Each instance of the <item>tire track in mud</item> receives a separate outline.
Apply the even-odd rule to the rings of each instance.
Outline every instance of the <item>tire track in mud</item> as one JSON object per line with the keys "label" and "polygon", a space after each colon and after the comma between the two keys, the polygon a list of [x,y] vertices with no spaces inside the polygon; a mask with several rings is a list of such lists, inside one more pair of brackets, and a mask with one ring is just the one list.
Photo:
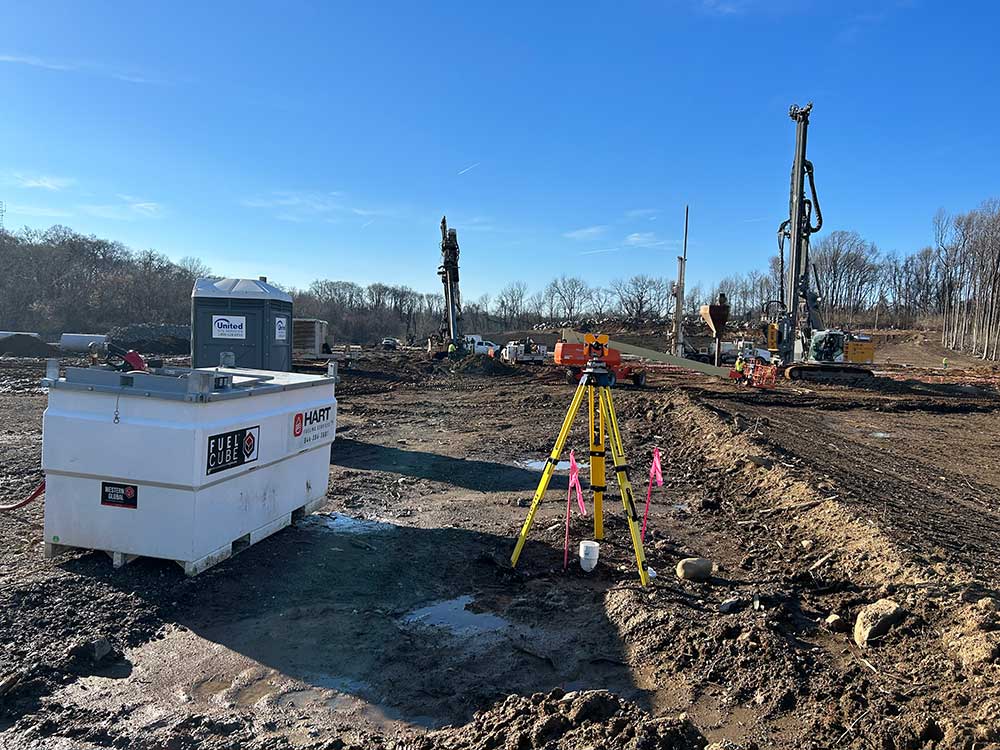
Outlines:
{"label": "tire track in mud", "polygon": [[[844,717],[834,723],[855,728],[837,737],[844,747],[935,747],[974,747],[976,742],[1000,740],[995,710],[998,705],[997,659],[1000,649],[987,621],[987,635],[969,630],[970,602],[989,604],[995,591],[990,578],[958,561],[914,555],[858,503],[837,496],[844,487],[825,463],[814,467],[810,451],[789,452],[769,437],[786,427],[792,416],[768,408],[730,410],[730,399],[716,399],[716,393],[694,394],[687,388],[649,405],[655,418],[671,425],[671,436],[679,445],[671,453],[671,460],[688,460],[687,468],[720,494],[721,505],[740,542],[772,553],[768,565],[785,571],[786,595],[799,600],[804,611],[830,609],[851,621],[862,604],[887,595],[900,600],[909,613],[904,625],[874,651],[851,657],[857,650],[840,637],[808,638],[828,651],[831,659],[818,659],[809,669],[809,691],[833,679],[840,687],[825,694],[821,686],[797,709],[797,716],[826,712],[827,718]],[[819,418],[793,434],[815,450],[830,443]],[[977,644],[986,639],[988,655],[969,658],[965,643]],[[872,457],[859,454],[844,472],[845,477],[864,467]],[[802,746],[826,747],[820,725],[813,725],[815,743]],[[906,492],[913,487],[901,480],[900,508],[905,508]],[[919,461],[897,466],[901,472],[923,468]],[[809,542],[807,551],[798,542]]]}
{"label": "tire track in mud", "polygon": [[[998,486],[979,479],[990,477],[990,469],[976,469],[976,453],[970,450],[965,464],[945,467],[929,459],[939,457],[936,443],[965,439],[961,428],[953,428],[936,439],[934,426],[943,414],[980,414],[981,404],[954,404],[949,411],[938,411],[935,404],[915,404],[902,415],[858,409],[845,410],[832,417],[801,410],[787,411],[747,404],[739,411],[730,410],[713,398],[703,405],[726,421],[763,419],[766,445],[786,459],[804,462],[817,476],[817,481],[831,481],[845,502],[855,504],[857,513],[870,516],[897,542],[926,561],[941,562],[947,559],[986,576],[995,588],[1000,571],[1000,559],[992,552],[1000,548],[1000,509],[996,502]],[[887,432],[876,432],[852,426],[873,419],[895,435],[896,425],[920,436],[895,438]],[[924,421],[921,414],[935,415]],[[886,436],[873,439],[870,434]]]}

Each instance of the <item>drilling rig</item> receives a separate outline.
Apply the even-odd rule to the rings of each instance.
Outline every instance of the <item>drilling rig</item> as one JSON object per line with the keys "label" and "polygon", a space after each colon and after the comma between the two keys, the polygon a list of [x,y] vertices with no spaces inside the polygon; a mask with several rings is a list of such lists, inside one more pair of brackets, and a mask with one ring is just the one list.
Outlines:
{"label": "drilling rig", "polygon": [[[764,311],[768,348],[782,366],[786,378],[841,382],[871,377],[873,372],[862,364],[873,361],[874,349],[870,342],[860,340],[845,331],[825,328],[820,312],[819,280],[814,267],[809,264],[809,237],[821,229],[823,220],[815,186],[813,163],[806,158],[807,135],[812,102],[803,107],[791,105],[788,116],[796,123],[796,139],[790,186],[789,217],[778,228],[778,242],[782,281],[780,299],[766,303]],[[784,246],[787,239],[789,251],[787,267],[785,263]],[[805,195],[806,181],[809,186],[810,198]],[[815,288],[810,283],[810,270]]]}
{"label": "drilling rig", "polygon": [[458,352],[464,351],[464,340],[460,331],[461,315],[461,303],[459,285],[459,268],[458,261],[460,252],[456,229],[448,228],[446,217],[441,218],[441,264],[437,270],[444,288],[444,305],[441,325],[439,331],[428,339],[428,354],[434,358],[442,358],[448,355],[449,346],[453,344]]}

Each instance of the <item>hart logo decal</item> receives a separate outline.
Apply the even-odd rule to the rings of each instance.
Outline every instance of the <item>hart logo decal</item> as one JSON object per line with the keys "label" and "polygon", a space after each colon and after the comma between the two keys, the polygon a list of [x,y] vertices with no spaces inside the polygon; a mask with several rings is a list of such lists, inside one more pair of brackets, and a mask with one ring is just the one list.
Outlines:
{"label": "hart logo decal", "polygon": [[297,450],[310,447],[323,441],[328,442],[333,433],[334,423],[334,414],[332,406],[327,406],[292,414],[291,433],[289,441],[290,449]]}
{"label": "hart logo decal", "polygon": [[259,440],[260,426],[254,426],[212,436],[208,438],[206,473],[210,475],[222,471],[237,467],[257,460],[259,451]]}

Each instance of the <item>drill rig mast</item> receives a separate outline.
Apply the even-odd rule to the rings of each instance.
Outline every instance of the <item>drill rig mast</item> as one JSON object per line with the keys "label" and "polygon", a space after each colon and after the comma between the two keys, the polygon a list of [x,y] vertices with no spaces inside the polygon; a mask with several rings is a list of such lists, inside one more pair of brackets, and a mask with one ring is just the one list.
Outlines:
{"label": "drill rig mast", "polygon": [[437,357],[446,355],[449,344],[454,344],[459,351],[465,347],[460,328],[461,318],[461,303],[459,285],[459,266],[458,261],[460,252],[456,229],[448,228],[446,217],[442,217],[441,226],[441,264],[437,270],[444,288],[444,306],[442,320],[438,335],[428,340],[428,353]]}
{"label": "drill rig mast", "polygon": [[[803,107],[791,105],[788,116],[796,123],[795,149],[790,181],[789,216],[778,228],[778,243],[782,274],[781,298],[768,326],[768,348],[780,362],[788,379],[804,378],[824,381],[850,380],[872,376],[871,370],[859,364],[873,359],[874,351],[870,343],[863,344],[841,330],[825,330],[819,308],[821,299],[814,267],[810,266],[809,255],[810,236],[821,229],[823,220],[815,186],[813,163],[806,158],[807,135],[812,102]],[[784,251],[786,240],[788,245],[788,261],[786,267]],[[812,269],[815,286],[809,283]],[[809,187],[809,197],[806,197],[806,181]],[[773,302],[766,306],[774,310]]]}
{"label": "drill rig mast", "polygon": [[[790,183],[789,218],[782,223],[778,231],[779,252],[784,263],[784,242],[788,239],[789,255],[782,291],[782,305],[785,311],[779,322],[779,357],[785,366],[807,357],[813,331],[824,327],[818,309],[819,297],[809,284],[809,236],[822,228],[822,216],[815,187],[813,165],[806,157],[807,135],[812,102],[804,107],[790,106],[789,116],[796,124],[796,142]],[[806,178],[809,184],[811,198],[806,198],[805,191]],[[812,215],[815,208],[816,224],[812,225]]]}

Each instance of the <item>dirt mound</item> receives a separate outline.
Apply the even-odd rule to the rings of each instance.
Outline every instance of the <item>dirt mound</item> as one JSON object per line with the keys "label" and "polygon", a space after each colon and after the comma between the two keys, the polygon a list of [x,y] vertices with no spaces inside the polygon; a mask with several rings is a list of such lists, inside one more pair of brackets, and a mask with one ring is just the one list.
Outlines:
{"label": "dirt mound", "polygon": [[465,357],[455,363],[454,371],[466,374],[497,375],[506,375],[516,373],[516,368],[495,358],[484,355],[478,354]]}
{"label": "dirt mound", "polygon": [[477,713],[471,722],[463,727],[435,732],[414,743],[414,750],[491,750],[498,748],[569,750],[598,747],[607,750],[681,750],[704,747],[704,740],[688,719],[661,717],[655,719],[637,706],[607,691],[597,690],[566,693],[559,688],[549,693],[537,693],[528,697],[513,695],[486,711]]}
{"label": "dirt mound", "polygon": [[0,354],[18,357],[51,357],[58,356],[59,352],[56,348],[46,343],[34,336],[23,334],[16,334],[0,339]]}
{"label": "dirt mound", "polygon": [[177,355],[190,353],[190,326],[174,324],[135,324],[135,325],[115,327],[110,332],[111,340],[117,345],[127,349],[133,349],[141,353],[154,354]]}

